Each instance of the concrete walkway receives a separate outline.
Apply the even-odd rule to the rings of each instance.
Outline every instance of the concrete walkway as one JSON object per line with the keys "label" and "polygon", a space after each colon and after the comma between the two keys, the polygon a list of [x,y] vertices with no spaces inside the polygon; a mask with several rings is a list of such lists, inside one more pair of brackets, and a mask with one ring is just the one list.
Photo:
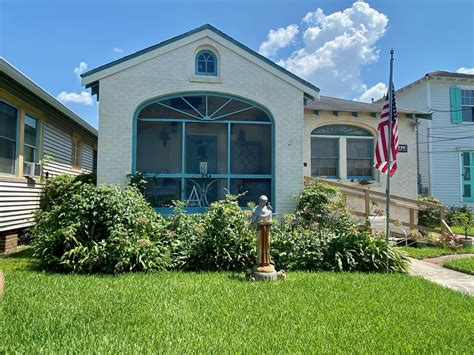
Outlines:
{"label": "concrete walkway", "polygon": [[474,296],[474,276],[445,268],[434,263],[422,260],[418,260],[410,258],[411,263],[410,270],[410,274],[414,276],[420,276],[439,285]]}

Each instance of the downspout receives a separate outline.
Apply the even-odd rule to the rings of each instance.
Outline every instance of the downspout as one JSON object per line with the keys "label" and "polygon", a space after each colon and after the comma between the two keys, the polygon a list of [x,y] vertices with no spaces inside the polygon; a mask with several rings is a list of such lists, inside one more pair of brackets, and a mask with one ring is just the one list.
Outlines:
{"label": "downspout", "polygon": [[419,153],[419,148],[420,150],[419,143],[419,120],[415,118],[416,141],[416,162],[417,168],[416,166],[417,178],[417,193],[420,194],[422,193],[421,188],[421,177],[420,172]]}

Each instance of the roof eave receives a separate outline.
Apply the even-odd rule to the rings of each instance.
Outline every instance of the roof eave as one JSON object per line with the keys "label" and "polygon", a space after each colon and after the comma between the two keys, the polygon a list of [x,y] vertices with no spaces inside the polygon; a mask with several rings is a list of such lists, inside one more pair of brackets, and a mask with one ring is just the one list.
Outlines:
{"label": "roof eave", "polygon": [[[282,74],[294,81],[293,84],[298,87],[304,92],[306,97],[313,99],[319,97],[319,88],[282,67],[236,40],[212,26],[207,24],[197,28],[139,51],[81,74],[82,84],[88,87],[94,84],[102,78],[114,74],[111,73],[101,76],[97,74],[118,65],[129,61],[158,49],[165,47],[186,38],[203,31],[208,30],[224,39],[248,53]],[[139,63],[132,64],[131,66],[138,64]]]}
{"label": "roof eave", "polygon": [[6,60],[0,56],[0,67],[5,74],[25,88],[29,90],[50,105],[96,137],[98,136],[98,131],[79,116],[65,106],[49,93],[42,88],[27,76],[21,72]]}

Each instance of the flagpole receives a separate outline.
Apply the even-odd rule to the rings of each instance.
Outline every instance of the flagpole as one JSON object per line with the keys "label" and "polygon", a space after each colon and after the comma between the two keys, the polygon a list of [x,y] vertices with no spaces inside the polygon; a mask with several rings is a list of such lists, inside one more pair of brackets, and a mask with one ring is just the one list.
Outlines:
{"label": "flagpole", "polygon": [[[389,136],[387,142],[387,148],[388,156],[387,163],[388,171],[387,169],[386,192],[386,242],[388,247],[389,242],[390,230],[390,183],[391,161],[392,151],[391,153],[392,143],[392,130],[393,108],[392,102],[393,100],[393,59],[394,52],[393,47],[390,51],[390,65],[389,88],[388,90],[389,94],[389,109],[388,130]],[[388,252],[387,255],[386,264],[386,268],[387,274],[389,271],[389,265]]]}

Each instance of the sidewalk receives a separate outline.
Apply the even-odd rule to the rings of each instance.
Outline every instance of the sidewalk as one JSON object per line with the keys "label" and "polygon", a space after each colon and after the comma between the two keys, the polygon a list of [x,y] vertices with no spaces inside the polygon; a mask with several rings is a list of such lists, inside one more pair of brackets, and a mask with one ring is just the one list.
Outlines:
{"label": "sidewalk", "polygon": [[410,274],[414,276],[420,276],[439,285],[474,296],[474,276],[445,268],[427,260],[418,260],[410,258],[411,263],[410,270]]}

